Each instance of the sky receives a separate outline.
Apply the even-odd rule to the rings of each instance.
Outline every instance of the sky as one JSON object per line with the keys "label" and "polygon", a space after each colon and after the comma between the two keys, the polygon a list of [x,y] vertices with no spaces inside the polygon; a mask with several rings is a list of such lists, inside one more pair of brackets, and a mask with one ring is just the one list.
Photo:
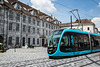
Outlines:
{"label": "sky", "polygon": [[[96,27],[100,30],[100,0],[18,0],[33,7],[34,8],[35,8],[49,15],[51,15],[52,13],[53,17],[54,17],[63,23],[69,23],[70,21],[70,16],[72,16],[74,22],[76,19],[70,12],[72,9],[78,9],[79,14],[81,19],[91,19],[91,21],[95,23]],[[77,17],[78,18],[77,12],[75,10],[74,13]]]}

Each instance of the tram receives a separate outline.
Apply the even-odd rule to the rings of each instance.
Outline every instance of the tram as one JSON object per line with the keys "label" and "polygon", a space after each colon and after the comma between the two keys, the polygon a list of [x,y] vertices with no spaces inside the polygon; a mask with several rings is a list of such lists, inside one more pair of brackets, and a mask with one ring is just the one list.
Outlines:
{"label": "tram", "polygon": [[73,56],[85,54],[95,52],[100,51],[100,34],[97,34],[83,31],[72,29],[58,29],[60,30],[56,30],[52,32],[50,37],[49,38],[47,49],[47,52],[49,56],[49,58],[64,57],[69,56]]}

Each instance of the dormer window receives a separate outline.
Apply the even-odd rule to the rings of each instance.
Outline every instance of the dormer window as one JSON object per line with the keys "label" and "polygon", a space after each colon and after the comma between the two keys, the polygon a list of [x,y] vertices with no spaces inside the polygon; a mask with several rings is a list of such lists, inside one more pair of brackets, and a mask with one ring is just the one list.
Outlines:
{"label": "dormer window", "polygon": [[36,11],[35,10],[31,10],[30,13],[35,16],[36,16]]}
{"label": "dormer window", "polygon": [[50,21],[50,18],[45,19],[48,21]]}
{"label": "dormer window", "polygon": [[17,10],[21,10],[21,7],[19,3],[15,3],[17,4],[14,4],[14,8],[19,9]]}
{"label": "dormer window", "polygon": [[18,3],[17,5],[17,9],[20,9],[20,5]]}
{"label": "dormer window", "polygon": [[24,7],[23,8],[24,10],[28,10]]}

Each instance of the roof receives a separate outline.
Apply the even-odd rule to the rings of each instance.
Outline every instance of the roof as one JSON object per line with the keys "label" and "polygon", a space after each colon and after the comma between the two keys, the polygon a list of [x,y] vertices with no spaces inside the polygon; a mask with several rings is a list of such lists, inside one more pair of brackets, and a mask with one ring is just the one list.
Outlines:
{"label": "roof", "polygon": [[[49,18],[47,17],[51,18],[51,21],[50,22],[54,24],[56,24],[52,22],[55,21],[59,21],[57,19],[53,18],[52,19],[52,15],[50,16],[42,12],[41,11],[34,8],[21,2],[17,0],[6,0],[9,2],[4,1],[4,5],[2,6],[6,6],[8,8],[12,9],[16,11],[21,11],[26,14],[40,19],[43,15],[45,18]],[[13,5],[17,3],[20,4],[21,8],[22,6],[21,10],[19,10],[15,8],[14,7]],[[33,15],[29,12],[33,10],[36,10],[36,16]]]}
{"label": "roof", "polygon": [[9,8],[14,9],[14,8],[10,3],[4,2],[4,5],[8,7]]}
{"label": "roof", "polygon": [[[91,24],[96,25],[92,22],[90,21],[92,20],[85,19],[81,19],[81,23],[79,24]],[[64,26],[68,26],[72,23],[62,23],[59,25],[63,27]],[[80,19],[79,22],[77,19],[74,23],[73,21],[72,24],[79,23]]]}

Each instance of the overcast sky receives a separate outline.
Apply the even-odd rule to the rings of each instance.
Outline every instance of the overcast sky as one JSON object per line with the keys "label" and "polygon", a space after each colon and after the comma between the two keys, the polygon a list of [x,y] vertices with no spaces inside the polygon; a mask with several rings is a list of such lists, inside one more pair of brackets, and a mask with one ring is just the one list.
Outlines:
{"label": "overcast sky", "polygon": [[[52,13],[53,17],[55,17],[63,23],[67,23],[70,22],[70,18],[71,14],[73,17],[73,21],[75,21],[76,20],[73,15],[68,11],[71,11],[73,9],[78,9],[79,11],[79,12],[81,19],[91,19],[91,21],[95,23],[97,28],[99,28],[100,30],[100,0],[18,0],[33,7],[34,8],[35,8],[41,11],[47,13],[45,14],[51,15]],[[77,16],[76,12],[75,15]]]}

